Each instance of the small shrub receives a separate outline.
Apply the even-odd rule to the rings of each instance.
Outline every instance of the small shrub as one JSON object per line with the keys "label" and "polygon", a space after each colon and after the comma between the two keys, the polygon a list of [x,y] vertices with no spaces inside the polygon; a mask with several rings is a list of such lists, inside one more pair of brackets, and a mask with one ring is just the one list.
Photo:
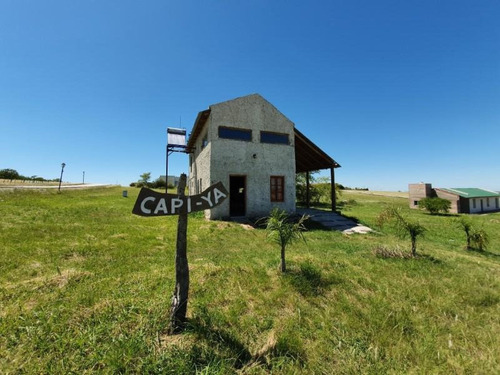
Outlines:
{"label": "small shrub", "polygon": [[164,180],[159,178],[157,179],[151,183],[150,184],[151,187],[154,188],[158,189],[161,188],[165,188],[166,186],[166,184]]}
{"label": "small shrub", "polygon": [[474,229],[470,236],[471,237],[471,241],[475,248],[481,251],[482,251],[486,250],[487,246],[489,243],[489,236],[485,230],[481,229]]}
{"label": "small shrub", "polygon": [[427,198],[422,199],[418,202],[419,207],[426,209],[432,216],[441,212],[444,213],[448,213],[451,206],[451,202],[445,199],[437,197]]}
{"label": "small shrub", "polygon": [[467,250],[471,249],[471,235],[473,231],[473,229],[472,222],[467,218],[463,216],[461,217],[455,221],[457,224],[459,228],[463,229],[466,235],[466,248]]}
{"label": "small shrub", "polygon": [[401,238],[410,237],[411,243],[411,253],[414,258],[417,254],[416,252],[417,246],[417,238],[425,233],[426,228],[421,225],[417,222],[412,221],[407,218],[401,213],[401,209],[397,207],[388,207],[380,213],[377,219],[378,224],[381,228],[386,222],[391,222],[398,234]]}

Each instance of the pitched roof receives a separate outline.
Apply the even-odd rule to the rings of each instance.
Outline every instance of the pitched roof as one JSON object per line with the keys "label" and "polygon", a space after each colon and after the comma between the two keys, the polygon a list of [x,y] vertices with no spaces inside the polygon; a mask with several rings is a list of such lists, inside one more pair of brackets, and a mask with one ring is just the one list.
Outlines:
{"label": "pitched roof", "polygon": [[[303,134],[294,127],[295,152],[296,166],[296,173],[332,168],[337,168],[341,167],[338,163],[316,145]],[[188,152],[189,151],[193,150],[196,140],[202,131],[211,112],[210,107],[209,109],[199,112],[188,140],[187,145]],[[251,94],[254,95],[258,95],[264,100],[259,94]]]}
{"label": "pitched roof", "polygon": [[494,197],[499,197],[500,193],[483,189],[475,188],[439,188],[439,190],[445,191],[449,193],[457,195],[461,197],[468,198]]}
{"label": "pitched roof", "polygon": [[295,142],[295,148],[296,170],[297,173],[312,171],[331,168],[337,168],[341,166],[338,163],[312,142],[296,128],[294,128]]}

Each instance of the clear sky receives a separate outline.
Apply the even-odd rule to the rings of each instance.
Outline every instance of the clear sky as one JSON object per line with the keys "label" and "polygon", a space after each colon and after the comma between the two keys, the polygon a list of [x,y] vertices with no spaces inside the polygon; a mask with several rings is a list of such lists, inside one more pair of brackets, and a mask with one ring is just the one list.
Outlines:
{"label": "clear sky", "polygon": [[[128,184],[148,170],[154,179],[165,172],[166,127],[184,127],[190,131],[198,112],[216,103],[252,93],[260,93],[294,123],[296,127],[343,166],[336,170],[337,182],[354,187],[367,187],[374,190],[407,190],[408,182],[432,182],[435,187],[481,187],[500,191],[500,0],[459,0],[366,0],[294,1],[245,0],[152,1],[104,0],[0,0],[0,169],[12,168],[24,175],[58,178],[62,161],[66,163],[64,181],[80,182],[84,170],[87,182]],[[170,175],[188,171],[187,156],[178,154],[170,158]]]}

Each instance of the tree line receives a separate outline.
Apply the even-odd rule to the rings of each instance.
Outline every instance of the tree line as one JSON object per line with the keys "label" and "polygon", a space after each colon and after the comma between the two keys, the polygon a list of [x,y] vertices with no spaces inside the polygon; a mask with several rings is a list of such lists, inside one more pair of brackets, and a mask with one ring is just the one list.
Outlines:
{"label": "tree line", "polygon": [[59,182],[59,178],[51,179],[46,179],[42,177],[36,175],[28,177],[21,174],[16,170],[14,169],[1,169],[0,172],[0,179],[10,180],[11,181],[15,180],[28,181],[49,182]]}

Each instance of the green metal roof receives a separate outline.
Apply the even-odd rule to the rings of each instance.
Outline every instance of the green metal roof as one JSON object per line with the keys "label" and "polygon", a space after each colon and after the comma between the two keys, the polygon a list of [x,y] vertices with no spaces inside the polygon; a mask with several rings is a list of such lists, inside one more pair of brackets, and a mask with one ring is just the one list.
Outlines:
{"label": "green metal roof", "polygon": [[465,198],[470,198],[491,197],[499,197],[500,193],[477,188],[441,188],[439,189]]}

